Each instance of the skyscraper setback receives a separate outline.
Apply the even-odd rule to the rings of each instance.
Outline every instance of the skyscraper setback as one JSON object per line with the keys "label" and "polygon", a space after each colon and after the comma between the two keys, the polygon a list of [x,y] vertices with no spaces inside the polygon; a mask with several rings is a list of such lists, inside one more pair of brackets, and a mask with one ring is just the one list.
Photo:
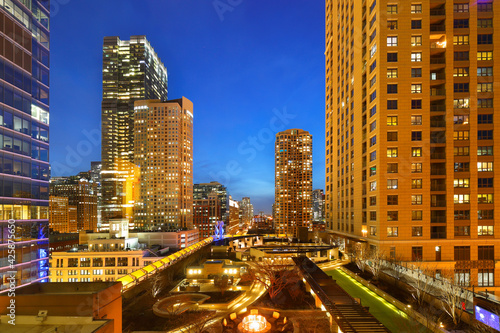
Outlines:
{"label": "skyscraper setback", "polygon": [[133,193],[130,193],[130,181],[134,176],[134,101],[146,99],[158,99],[163,101],[167,100],[167,70],[147,40],[145,36],[133,36],[125,42],[117,37],[105,37],[103,48],[103,89],[102,112],[102,205],[104,222],[112,218],[132,218],[133,206]]}
{"label": "skyscraper setback", "polygon": [[280,234],[297,235],[297,227],[304,227],[308,228],[312,220],[312,136],[306,131],[299,129],[292,129],[277,133],[276,137],[275,150],[275,218],[274,223],[276,233]]}
{"label": "skyscraper setback", "polygon": [[[9,278],[14,277],[16,287],[39,281],[46,281],[48,272],[48,238],[49,226],[48,217],[49,195],[49,33],[50,10],[48,1],[13,1],[0,1],[0,84],[1,88],[0,99],[2,106],[0,112],[0,126],[2,130],[0,144],[0,173],[2,180],[0,184],[0,293],[9,289]],[[7,245],[13,239],[15,243],[15,253],[12,260],[10,249]],[[7,228],[14,223],[15,229]],[[16,271],[14,275],[8,271]]]}
{"label": "skyscraper setback", "polygon": [[136,227],[150,229],[155,226],[162,226],[170,229],[185,228],[192,229],[193,225],[193,103],[184,97],[180,99],[162,102],[158,100],[135,101],[135,125],[134,159],[135,165],[140,169],[138,199],[135,204],[134,215],[134,222]]}
{"label": "skyscraper setback", "polygon": [[500,3],[492,1],[458,2],[446,0],[417,2],[401,1],[368,1],[361,3],[326,0],[326,210],[327,229],[352,241],[368,242],[371,248],[393,259],[427,262],[441,272],[448,271],[458,282],[489,290],[500,284],[499,264],[500,248],[498,244],[500,225],[494,218],[496,189],[500,189],[500,170],[494,156],[494,147],[500,145],[500,135],[495,131],[500,125],[500,117],[494,115],[493,109],[500,107],[500,99],[494,98],[494,79],[500,77],[500,67],[493,64],[493,55],[500,54],[500,37],[492,32],[495,28],[494,17],[500,16]]}

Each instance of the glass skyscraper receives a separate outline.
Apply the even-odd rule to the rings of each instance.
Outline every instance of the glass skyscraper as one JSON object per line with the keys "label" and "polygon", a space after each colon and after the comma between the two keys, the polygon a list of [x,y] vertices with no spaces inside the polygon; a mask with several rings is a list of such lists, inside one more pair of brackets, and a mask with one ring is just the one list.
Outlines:
{"label": "glass skyscraper", "polygon": [[0,276],[1,280],[0,292],[5,292],[10,288],[15,277],[15,288],[38,281],[46,281],[48,273],[48,243],[49,169],[49,24],[50,10],[49,1],[21,0],[0,0],[0,79]]}
{"label": "glass skyscraper", "polygon": [[145,36],[131,36],[130,40],[124,41],[116,37],[105,37],[103,47],[103,89],[102,112],[102,171],[101,175],[102,185],[102,217],[104,225],[112,218],[133,218],[134,195],[134,101],[146,99],[158,99],[162,101],[167,100],[167,70],[147,40]]}

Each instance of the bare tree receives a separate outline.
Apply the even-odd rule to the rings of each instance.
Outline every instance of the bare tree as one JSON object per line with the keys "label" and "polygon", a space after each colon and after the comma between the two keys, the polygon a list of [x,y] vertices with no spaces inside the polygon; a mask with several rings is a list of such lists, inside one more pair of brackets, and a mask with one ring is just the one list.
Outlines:
{"label": "bare tree", "polygon": [[462,310],[461,312],[462,305],[467,299],[471,292],[463,287],[463,281],[459,281],[452,271],[447,278],[443,278],[443,283],[440,289],[440,293],[439,298],[441,300],[442,308],[449,316],[452,320],[454,326],[456,326],[461,322],[461,318]]}
{"label": "bare tree", "polygon": [[389,263],[390,263],[388,267],[389,269],[389,273],[394,279],[394,283],[397,288],[398,284],[398,283],[404,275],[404,273],[406,269],[403,265],[403,257],[400,255],[396,255],[396,256],[389,259]]}
{"label": "bare tree", "polygon": [[158,272],[151,277],[150,278],[151,284],[150,291],[153,298],[157,298],[155,297],[162,291],[164,286],[164,282],[163,278],[159,272]]}
{"label": "bare tree", "polygon": [[215,280],[214,283],[221,293],[222,297],[223,296],[225,292],[229,287],[229,278],[227,275],[223,275],[219,278],[218,276]]}
{"label": "bare tree", "polygon": [[385,262],[384,258],[385,256],[383,250],[382,252],[378,250],[375,250],[371,251],[368,257],[369,268],[373,275],[373,280],[378,281],[381,272]]}
{"label": "bare tree", "polygon": [[364,244],[358,243],[354,246],[353,252],[354,258],[356,265],[361,272],[364,272],[366,268],[368,255]]}
{"label": "bare tree", "polygon": [[296,266],[289,264],[286,260],[278,259],[272,261],[268,260],[261,262],[255,262],[250,265],[248,271],[246,278],[249,278],[258,283],[262,284],[266,289],[272,301],[274,302],[277,296],[288,286],[294,284],[299,280],[300,280]]}
{"label": "bare tree", "polygon": [[408,278],[408,284],[410,287],[410,292],[413,300],[416,305],[417,309],[421,308],[424,304],[426,295],[430,294],[430,293],[433,288],[432,284],[434,279],[431,277],[435,270],[430,268],[419,265],[414,270],[415,274],[414,274]]}

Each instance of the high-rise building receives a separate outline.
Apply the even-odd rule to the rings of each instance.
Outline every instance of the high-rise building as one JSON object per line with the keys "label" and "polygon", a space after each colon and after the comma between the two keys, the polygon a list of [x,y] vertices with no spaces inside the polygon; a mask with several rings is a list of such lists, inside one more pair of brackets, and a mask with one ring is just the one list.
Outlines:
{"label": "high-rise building", "polygon": [[102,209],[102,190],[101,179],[102,163],[99,161],[92,161],[91,163],[90,178],[97,186],[97,225],[99,230],[104,229],[105,229],[102,223],[102,217],[101,213]]}
{"label": "high-rise building", "polygon": [[254,214],[254,209],[249,197],[243,197],[241,201],[239,201],[240,214],[241,222],[241,226],[244,228],[249,228],[251,225]]}
{"label": "high-rise building", "polygon": [[208,199],[209,195],[213,192],[215,192],[220,201],[221,211],[223,218],[224,223],[227,225],[229,221],[229,213],[228,209],[229,201],[229,196],[227,190],[225,186],[215,181],[211,181],[213,182],[207,183],[193,184],[193,200],[204,199]]}
{"label": "high-rise building", "polygon": [[493,18],[500,16],[500,3],[493,1],[453,1],[447,0],[415,2],[382,0],[351,4],[326,0],[326,212],[327,226],[333,233],[346,237],[351,245],[360,240],[389,258],[407,261],[424,261],[442,273],[446,271],[463,283],[476,286],[477,290],[491,290],[500,285],[500,219],[494,219],[496,190],[500,188],[500,170],[493,147],[500,144],[500,119],[492,110],[500,108],[500,98],[494,98],[495,79],[500,77],[500,67],[494,65],[493,56],[500,54],[500,36],[492,32],[498,27]]}
{"label": "high-rise building", "polygon": [[222,217],[220,201],[217,196],[217,193],[213,192],[208,195],[208,199],[193,199],[193,224],[195,228],[199,230],[200,240],[214,235],[215,231],[216,223],[222,221]]}
{"label": "high-rise building", "polygon": [[69,197],[55,196],[49,196],[49,226],[51,232],[66,233],[74,233],[78,232],[77,221],[78,213],[76,205],[69,205]]}
{"label": "high-rise building", "polygon": [[[13,0],[0,2],[0,40],[0,84],[1,88],[0,99],[1,104],[0,117],[1,136],[0,145],[0,175],[2,179],[0,189],[0,259],[0,294],[9,288],[9,278],[14,277],[16,287],[39,281],[47,281],[49,263],[48,258],[49,223],[48,218],[49,194],[49,58],[50,51],[49,36],[50,7],[48,1],[28,1]],[[9,256],[11,247],[9,243],[12,239],[15,243],[15,259]],[[15,225],[15,229],[10,229],[8,225]],[[13,235],[8,230],[14,230]]]}
{"label": "high-rise building", "polygon": [[[97,184],[90,180],[73,176],[74,177],[60,177],[51,179],[50,188],[50,195],[56,197],[67,197],[69,206],[76,206],[77,210],[77,220],[76,227],[78,231],[87,230],[97,231]],[[51,205],[51,208],[58,209],[58,205]],[[60,231],[63,232],[72,232],[70,231]],[[55,212],[51,212],[51,214],[55,214]]]}
{"label": "high-rise building", "polygon": [[325,198],[324,193],[322,189],[315,189],[317,190],[313,190],[312,194],[313,210],[313,221],[316,222],[323,222],[325,221],[324,214],[324,202]]}
{"label": "high-rise building", "polygon": [[274,221],[276,233],[297,236],[297,227],[308,227],[312,220],[312,136],[309,132],[299,129],[292,129],[277,133],[275,147],[275,217]]}
{"label": "high-rise building", "polygon": [[191,229],[193,225],[193,103],[183,96],[181,99],[167,101],[153,100],[135,101],[135,135],[134,146],[135,164],[140,169],[138,199],[135,204],[134,215],[135,227],[149,229],[156,227],[171,229],[186,228]]}
{"label": "high-rise building", "polygon": [[226,224],[225,222],[226,228],[226,233],[229,234],[236,234],[241,230],[240,219],[239,212],[240,214],[240,209],[238,203],[238,201],[232,200],[232,196],[229,196],[228,215],[228,219]]}
{"label": "high-rise building", "polygon": [[102,118],[102,196],[103,220],[107,221],[111,218],[132,218],[133,213],[134,199],[132,194],[135,174],[134,161],[134,101],[145,99],[159,99],[163,101],[167,100],[167,70],[147,40],[145,36],[133,36],[128,40],[121,40],[117,37],[105,37],[103,48],[103,85]]}

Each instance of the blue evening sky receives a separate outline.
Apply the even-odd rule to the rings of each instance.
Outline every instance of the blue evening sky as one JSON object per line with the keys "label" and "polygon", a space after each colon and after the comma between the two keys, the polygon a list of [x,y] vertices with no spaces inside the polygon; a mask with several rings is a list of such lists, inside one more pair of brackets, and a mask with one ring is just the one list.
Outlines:
{"label": "blue evening sky", "polygon": [[277,131],[298,127],[313,134],[313,168],[314,188],[324,188],[324,2],[317,0],[107,0],[52,0],[51,43],[51,158],[53,176],[70,175],[90,169],[90,161],[100,160],[101,147],[98,141],[100,133],[102,86],[102,41],[104,36],[118,36],[126,40],[132,35],[146,35],[167,68],[169,77],[169,100],[185,96],[194,103],[194,183],[216,180],[226,185],[233,199],[240,200],[242,196],[249,196],[257,212],[261,210],[270,213],[274,197],[274,136]]}

